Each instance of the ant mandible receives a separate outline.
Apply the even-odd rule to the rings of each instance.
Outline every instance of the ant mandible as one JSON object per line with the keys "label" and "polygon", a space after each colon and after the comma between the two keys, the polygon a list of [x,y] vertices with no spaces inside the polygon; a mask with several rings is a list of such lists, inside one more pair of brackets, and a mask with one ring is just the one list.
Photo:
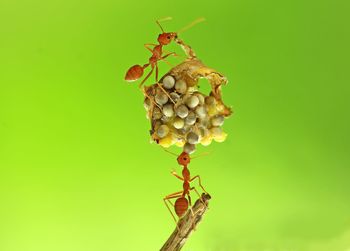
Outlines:
{"label": "ant mandible", "polygon": [[[182,175],[183,176],[179,176],[174,170],[171,174],[183,181],[183,190],[175,193],[170,194],[164,197],[164,202],[166,206],[170,212],[176,223],[177,221],[174,215],[167,202],[169,202],[174,208],[176,214],[180,219],[186,213],[189,207],[191,208],[191,203],[190,190],[194,190],[200,198],[200,196],[198,192],[195,187],[190,187],[190,182],[198,178],[199,185],[205,193],[207,193],[201,183],[201,179],[199,175],[197,175],[191,178],[189,169],[187,167],[191,159],[189,153],[183,152],[177,157],[178,164],[183,166]],[[177,198],[174,205],[171,203],[170,199],[174,199]],[[187,200],[186,195],[188,198]]]}
{"label": "ant mandible", "polygon": [[[179,32],[165,32],[159,22],[171,19],[172,18],[168,17],[155,21],[160,28],[162,32],[158,37],[158,44],[144,44],[145,48],[149,50],[153,54],[149,59],[149,63],[142,65],[144,66],[139,65],[135,65],[129,68],[125,76],[125,80],[129,82],[135,81],[142,77],[145,69],[149,66],[151,66],[151,70],[142,81],[139,85],[140,89],[144,83],[150,76],[153,72],[155,68],[156,74],[155,79],[158,84],[158,61],[163,60],[164,62],[166,58],[172,55],[177,57],[177,53],[171,52],[163,56],[163,46],[170,44],[173,40],[177,42],[177,36]],[[204,20],[203,18],[199,18],[181,30],[181,32]],[[150,46],[154,46],[154,49],[150,48]]]}

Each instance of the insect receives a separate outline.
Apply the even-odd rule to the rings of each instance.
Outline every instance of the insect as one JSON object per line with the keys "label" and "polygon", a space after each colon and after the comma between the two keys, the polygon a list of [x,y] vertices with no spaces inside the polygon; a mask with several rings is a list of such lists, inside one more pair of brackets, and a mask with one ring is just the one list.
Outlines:
{"label": "insect", "polygon": [[[171,19],[172,18],[168,17],[155,21],[160,28],[162,32],[157,38],[158,44],[144,44],[145,48],[149,50],[153,55],[149,58],[149,62],[143,65],[135,65],[129,68],[125,76],[125,81],[132,82],[137,80],[143,76],[144,71],[147,67],[151,66],[151,70],[142,81],[139,85],[140,89],[144,83],[151,75],[155,68],[156,74],[155,79],[158,84],[158,61],[163,60],[164,62],[166,58],[172,55],[177,57],[177,54],[173,52],[170,52],[164,55],[163,54],[163,47],[169,44],[173,41],[178,41],[178,34],[183,31],[204,20],[202,17],[196,20],[189,25],[185,27],[178,32],[165,32],[159,22]],[[153,48],[150,47],[153,46]]]}
{"label": "insect", "polygon": [[[191,208],[191,203],[190,190],[194,190],[200,198],[200,196],[198,192],[195,187],[190,187],[190,183],[196,179],[198,179],[199,185],[205,193],[207,193],[201,183],[201,179],[199,175],[192,177],[190,176],[190,172],[187,167],[191,160],[190,156],[187,152],[182,152],[177,158],[178,164],[183,166],[182,175],[183,176],[179,176],[174,170],[172,173],[175,177],[183,181],[183,190],[175,193],[170,194],[164,197],[164,202],[166,206],[170,212],[176,223],[177,221],[174,215],[167,202],[174,206],[174,210],[177,216],[180,218],[186,213],[189,207]],[[174,204],[169,200],[177,198]]]}

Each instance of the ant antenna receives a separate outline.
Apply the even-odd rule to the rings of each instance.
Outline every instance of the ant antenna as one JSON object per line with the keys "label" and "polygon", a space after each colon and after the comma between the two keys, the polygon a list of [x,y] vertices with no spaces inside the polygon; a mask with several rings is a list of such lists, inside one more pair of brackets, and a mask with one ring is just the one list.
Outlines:
{"label": "ant antenna", "polygon": [[205,153],[200,153],[202,154],[198,155],[190,158],[193,159],[201,157],[206,156],[210,154],[210,152],[203,152]]}
{"label": "ant antenna", "polygon": [[199,23],[205,21],[205,19],[206,18],[202,17],[200,18],[199,18],[195,20],[183,28],[178,31],[177,33],[179,34]]}
{"label": "ant antenna", "polygon": [[163,147],[161,147],[163,150],[177,157],[178,157],[178,155],[170,151]]}
{"label": "ant antenna", "polygon": [[163,18],[156,20],[156,22],[162,31],[164,33],[165,33],[161,25],[160,26],[160,22],[167,21],[172,19],[172,17],[166,17],[164,18]]}

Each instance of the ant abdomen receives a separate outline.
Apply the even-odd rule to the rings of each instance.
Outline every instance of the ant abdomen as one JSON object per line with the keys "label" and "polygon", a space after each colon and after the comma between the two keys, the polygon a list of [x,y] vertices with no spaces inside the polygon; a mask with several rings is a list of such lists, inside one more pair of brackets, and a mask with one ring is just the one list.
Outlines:
{"label": "ant abdomen", "polygon": [[141,77],[143,75],[144,69],[141,65],[135,65],[130,68],[129,69],[126,74],[125,79],[127,81],[135,81]]}
{"label": "ant abdomen", "polygon": [[187,211],[188,207],[188,201],[185,197],[182,197],[178,198],[175,202],[175,206],[174,204],[176,215],[177,213],[177,216],[181,218]]}

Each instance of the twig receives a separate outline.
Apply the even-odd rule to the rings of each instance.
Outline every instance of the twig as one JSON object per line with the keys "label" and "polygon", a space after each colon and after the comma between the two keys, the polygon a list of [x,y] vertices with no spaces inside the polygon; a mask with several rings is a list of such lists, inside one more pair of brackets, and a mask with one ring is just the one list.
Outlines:
{"label": "twig", "polygon": [[201,221],[204,214],[208,208],[208,202],[212,197],[208,194],[203,193],[200,199],[196,201],[192,208],[192,211],[188,210],[184,217],[179,220],[178,226],[170,236],[163,246],[159,251],[178,251],[182,248],[189,237],[192,231],[194,231],[199,222]]}

